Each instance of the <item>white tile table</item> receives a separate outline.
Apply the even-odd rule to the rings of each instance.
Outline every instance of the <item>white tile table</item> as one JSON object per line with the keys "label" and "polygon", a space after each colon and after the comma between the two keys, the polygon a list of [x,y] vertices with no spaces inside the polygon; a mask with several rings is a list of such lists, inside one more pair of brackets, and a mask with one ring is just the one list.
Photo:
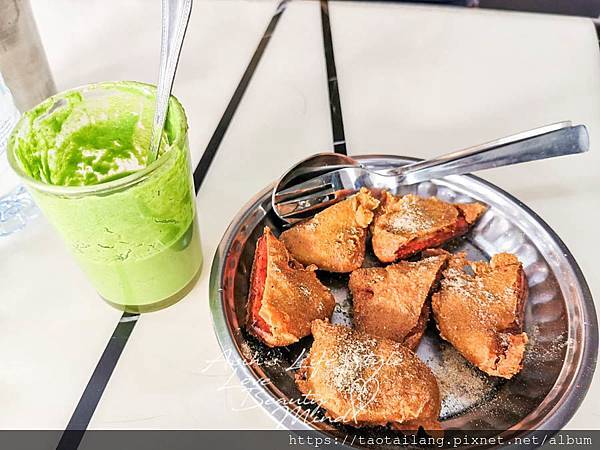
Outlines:
{"label": "white tile table", "polygon": [[[426,157],[556,120],[571,119],[589,126],[593,151],[583,156],[490,171],[482,175],[523,200],[559,233],[577,258],[595,295],[600,295],[600,273],[594,243],[600,216],[600,63],[597,35],[589,19],[429,6],[328,2],[333,53],[325,55],[320,1],[295,1],[282,6],[276,1],[196,1],[174,90],[186,109],[190,126],[190,142],[194,166],[205,156],[197,203],[205,262],[199,282],[183,301],[163,311],[126,318],[112,334],[123,315],[101,302],[44,218],[33,221],[22,233],[0,241],[0,252],[12,255],[9,261],[0,257],[0,344],[3,366],[0,378],[0,429],[62,429],[80,419],[90,429],[272,429],[276,424],[253,402],[223,361],[213,362],[220,354],[208,310],[208,280],[213,252],[232,217],[249,198],[297,160],[313,153],[346,147],[349,154],[388,153]],[[160,2],[130,0],[113,9],[104,1],[33,0],[33,8],[59,90],[107,79],[133,79],[154,83],[158,60]],[[596,377],[586,400],[567,427],[595,428],[599,417],[600,380]],[[338,83],[341,110],[332,112],[329,89]],[[334,56],[337,79],[328,80],[331,70]]]}

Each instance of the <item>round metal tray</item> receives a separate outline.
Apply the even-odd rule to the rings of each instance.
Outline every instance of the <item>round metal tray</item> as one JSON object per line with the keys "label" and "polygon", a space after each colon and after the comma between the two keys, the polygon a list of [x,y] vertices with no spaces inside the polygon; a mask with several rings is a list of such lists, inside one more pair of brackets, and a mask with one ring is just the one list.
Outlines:
{"label": "round metal tray", "polygon": [[[481,260],[501,251],[515,253],[524,265],[529,284],[529,295],[525,315],[525,330],[530,338],[522,371],[510,380],[487,377],[469,364],[450,346],[440,339],[431,321],[417,352],[437,376],[442,395],[442,426],[446,429],[473,429],[496,430],[500,434],[522,430],[559,430],[572,417],[588,390],[595,367],[598,344],[597,319],[590,291],[574,258],[561,240],[542,219],[521,202],[492,184],[473,176],[452,176],[445,179],[398,187],[395,194],[414,193],[456,203],[477,200],[489,204],[489,209],[470,233],[445,247],[453,251],[466,251],[470,259]],[[272,350],[248,334],[243,328],[250,274],[256,242],[266,224],[278,235],[283,226],[271,209],[271,185],[254,197],[235,218],[225,233],[214,257],[210,281],[210,305],[216,333],[222,349],[237,375],[255,398],[282,427],[296,430],[349,431],[377,435],[378,429],[355,430],[324,420],[322,414],[302,398],[294,383],[294,369],[310,347],[313,338],[308,337],[293,345]],[[347,275],[319,273],[319,277],[335,294],[337,305],[332,321],[346,323],[351,302],[347,288]],[[412,158],[370,155],[357,157],[366,166],[379,170],[412,162]],[[377,264],[371,253],[366,264]]]}

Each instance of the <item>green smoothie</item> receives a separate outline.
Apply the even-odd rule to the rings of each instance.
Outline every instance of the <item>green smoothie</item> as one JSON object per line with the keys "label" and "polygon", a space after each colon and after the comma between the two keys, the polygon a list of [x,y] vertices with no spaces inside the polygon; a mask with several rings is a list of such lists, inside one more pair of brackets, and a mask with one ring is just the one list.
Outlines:
{"label": "green smoothie", "polygon": [[9,140],[9,158],[12,166],[30,187],[36,201],[70,246],[81,265],[103,298],[122,309],[133,311],[153,310],[176,301],[194,282],[202,261],[195,209],[195,199],[190,167],[186,116],[180,103],[172,96],[158,159],[148,166],[146,162],[153,119],[155,87],[130,81],[91,85],[57,95],[25,113]]}

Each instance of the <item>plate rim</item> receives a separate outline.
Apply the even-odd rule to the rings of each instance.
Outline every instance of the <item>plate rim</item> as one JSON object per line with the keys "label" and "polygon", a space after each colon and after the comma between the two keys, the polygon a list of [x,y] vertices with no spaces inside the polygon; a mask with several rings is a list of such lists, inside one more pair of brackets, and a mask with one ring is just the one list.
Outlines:
{"label": "plate rim", "polygon": [[[209,283],[209,306],[214,331],[222,353],[240,381],[244,382],[248,380],[256,386],[252,389],[247,389],[252,396],[274,421],[276,413],[281,413],[281,419],[277,420],[278,426],[290,430],[312,430],[318,432],[324,431],[309,424],[288,407],[281,405],[273,389],[277,390],[276,386],[261,385],[254,372],[250,370],[229,330],[223,305],[222,286],[223,262],[230,246],[233,233],[247,216],[253,214],[253,210],[273,189],[276,182],[272,182],[249,199],[236,214],[227,227],[215,251],[212,262]],[[523,210],[548,233],[563,254],[574,273],[582,299],[584,317],[585,337],[581,352],[581,360],[589,364],[580,364],[571,383],[579,388],[567,390],[554,407],[555,411],[543,418],[536,430],[559,431],[571,419],[580,406],[590,388],[597,363],[598,349],[598,320],[592,294],[582,270],[571,252],[563,241],[547,222],[521,200],[498,186],[476,175],[466,174],[441,178],[450,182],[465,179],[479,183],[503,196]],[[352,155],[352,157],[360,161],[381,159],[386,160],[398,160],[403,162],[418,161],[423,159],[398,155],[378,154]],[[528,416],[524,416],[516,425],[526,420]],[[234,362],[228,354],[233,354]],[[544,400],[551,394],[551,390]]]}

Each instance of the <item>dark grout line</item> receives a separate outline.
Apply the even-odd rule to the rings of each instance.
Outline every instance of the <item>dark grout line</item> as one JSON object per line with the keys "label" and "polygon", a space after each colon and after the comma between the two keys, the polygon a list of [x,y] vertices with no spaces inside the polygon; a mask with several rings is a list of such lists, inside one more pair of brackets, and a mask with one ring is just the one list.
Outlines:
{"label": "dark grout line", "polygon": [[283,13],[289,0],[282,0],[278,5],[275,12],[268,25],[259,44],[254,53],[224,113],[215,130],[199,163],[194,172],[194,184],[197,193],[205,177],[224,136],[258,65],[268,44]]}
{"label": "dark grout line", "polygon": [[600,19],[599,19],[593,18],[595,19],[591,19],[595,29],[597,39],[598,39],[600,46]]}
{"label": "dark grout line", "polygon": [[[62,450],[74,450],[78,448],[124,348],[139,318],[139,314],[123,313],[88,383],[58,444],[57,449]],[[226,109],[221,118],[193,175],[195,191],[198,193],[223,138],[270,40],[289,0],[281,0],[278,5]]]}
{"label": "dark grout line", "polygon": [[333,148],[335,153],[347,154],[346,144],[341,106],[335,61],[330,23],[328,0],[320,0],[321,12],[321,19],[327,75],[330,106],[330,112],[333,135]]}
{"label": "dark grout line", "polygon": [[80,443],[117,363],[140,315],[124,312],[108,342],[106,347],[81,397],[57,447],[60,450],[73,450],[78,448]]}

